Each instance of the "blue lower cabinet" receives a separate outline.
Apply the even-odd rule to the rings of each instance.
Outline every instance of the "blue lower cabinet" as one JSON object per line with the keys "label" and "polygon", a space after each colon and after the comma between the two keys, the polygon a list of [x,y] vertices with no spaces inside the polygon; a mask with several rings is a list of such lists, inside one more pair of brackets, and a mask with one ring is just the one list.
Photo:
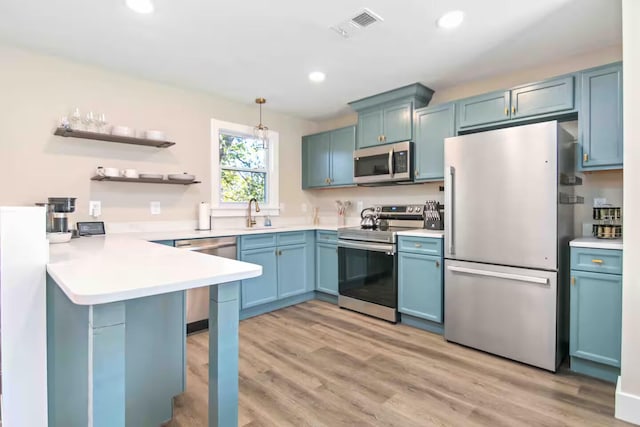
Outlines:
{"label": "blue lower cabinet", "polygon": [[262,276],[242,281],[241,294],[241,308],[245,309],[277,300],[278,296],[277,252],[275,247],[264,248],[244,251],[241,252],[241,260],[249,263],[261,265],[263,269]]}
{"label": "blue lower cabinet", "polygon": [[174,246],[174,240],[160,240],[158,241],[152,241],[152,243],[160,244],[168,246]]}
{"label": "blue lower cabinet", "polygon": [[308,249],[305,243],[300,245],[295,245],[279,247],[277,260],[278,268],[278,298],[284,298],[296,295],[301,294],[307,291],[308,275],[307,255]]}
{"label": "blue lower cabinet", "polygon": [[320,242],[316,244],[316,290],[333,295],[338,295],[338,262],[337,245],[330,243],[322,243]]}
{"label": "blue lower cabinet", "polygon": [[398,312],[405,314],[438,323],[443,323],[443,278],[442,259],[438,256],[432,256],[406,252],[400,252],[398,258]]}
{"label": "blue lower cabinet", "polygon": [[620,368],[622,308],[622,275],[585,272],[572,270],[570,306],[571,320],[570,343],[570,353],[572,357],[576,357],[618,368]]}

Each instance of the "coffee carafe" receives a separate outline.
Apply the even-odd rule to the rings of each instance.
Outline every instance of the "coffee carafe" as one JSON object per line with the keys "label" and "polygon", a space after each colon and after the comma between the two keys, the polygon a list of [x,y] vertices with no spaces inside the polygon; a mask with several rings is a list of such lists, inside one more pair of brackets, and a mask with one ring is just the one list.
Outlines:
{"label": "coffee carafe", "polygon": [[[47,204],[42,204],[47,206],[47,232],[49,228],[49,224],[51,224],[51,232],[56,233],[65,233],[69,231],[69,223],[68,214],[75,212],[75,204],[76,198],[64,197],[50,197]],[[52,205],[52,209],[48,208]]]}

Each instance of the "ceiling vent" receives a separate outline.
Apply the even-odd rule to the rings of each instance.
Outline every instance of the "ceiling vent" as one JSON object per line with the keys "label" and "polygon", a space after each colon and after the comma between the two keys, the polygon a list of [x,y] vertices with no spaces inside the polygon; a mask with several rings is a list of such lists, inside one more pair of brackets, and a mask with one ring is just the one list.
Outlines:
{"label": "ceiling vent", "polygon": [[377,22],[382,22],[383,20],[380,16],[370,10],[365,8],[360,11],[352,18],[337,25],[332,26],[331,28],[344,38],[349,38],[361,30]]}

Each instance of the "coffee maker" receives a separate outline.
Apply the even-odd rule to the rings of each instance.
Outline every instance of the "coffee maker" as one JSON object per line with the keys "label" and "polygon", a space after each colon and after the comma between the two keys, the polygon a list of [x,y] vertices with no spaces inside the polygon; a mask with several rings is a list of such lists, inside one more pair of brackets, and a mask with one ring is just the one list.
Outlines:
{"label": "coffee maker", "polygon": [[46,211],[46,229],[47,233],[65,233],[69,232],[69,223],[68,214],[75,212],[75,204],[76,198],[64,197],[49,197],[47,203],[39,203],[36,205],[45,207]]}

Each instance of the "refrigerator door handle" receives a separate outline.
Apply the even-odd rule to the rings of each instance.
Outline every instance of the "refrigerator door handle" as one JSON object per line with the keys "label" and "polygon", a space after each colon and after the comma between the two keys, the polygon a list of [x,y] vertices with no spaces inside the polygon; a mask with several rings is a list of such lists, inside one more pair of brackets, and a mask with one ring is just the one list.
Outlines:
{"label": "refrigerator door handle", "polygon": [[448,266],[448,270],[459,273],[497,278],[518,281],[526,282],[543,285],[549,285],[548,279],[546,278],[507,273],[460,267],[453,266]]}
{"label": "refrigerator door handle", "polygon": [[454,186],[455,168],[452,166],[447,166],[445,173],[445,202],[446,210],[445,208],[446,219],[445,224],[446,240],[448,247],[448,255],[454,255],[455,253],[453,224],[454,212]]}

